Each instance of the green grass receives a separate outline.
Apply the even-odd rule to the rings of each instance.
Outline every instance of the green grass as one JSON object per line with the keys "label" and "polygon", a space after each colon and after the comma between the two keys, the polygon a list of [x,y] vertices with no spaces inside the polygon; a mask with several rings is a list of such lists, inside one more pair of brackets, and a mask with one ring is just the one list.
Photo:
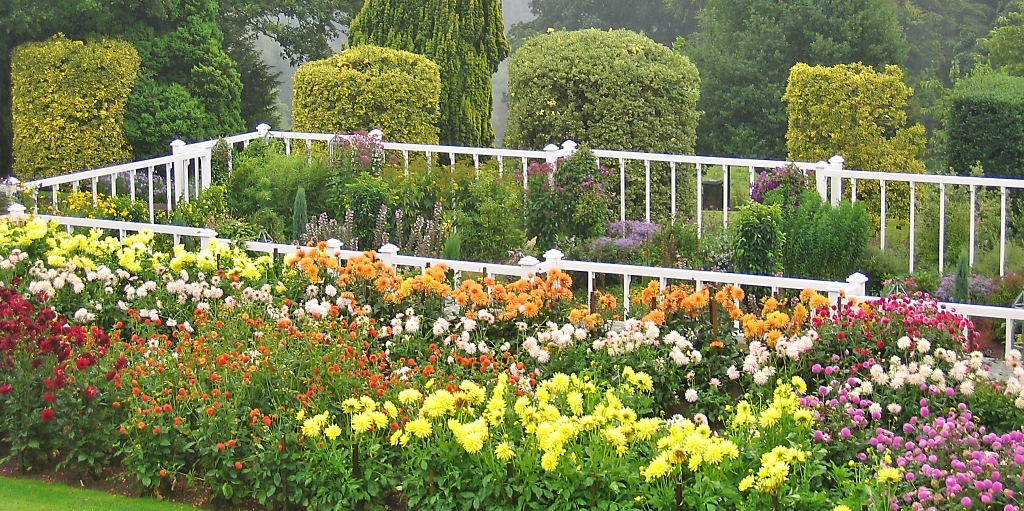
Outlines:
{"label": "green grass", "polygon": [[33,480],[0,477],[0,511],[32,511],[36,510],[57,511],[165,511],[198,509],[181,504],[168,503],[146,498],[136,498],[114,495],[94,490],[80,489]]}

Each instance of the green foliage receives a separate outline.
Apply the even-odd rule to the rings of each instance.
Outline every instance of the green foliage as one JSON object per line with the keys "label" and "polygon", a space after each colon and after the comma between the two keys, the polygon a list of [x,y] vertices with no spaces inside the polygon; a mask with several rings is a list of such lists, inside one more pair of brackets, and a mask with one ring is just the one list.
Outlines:
{"label": "green foliage", "polygon": [[22,45],[13,53],[13,102],[15,170],[23,181],[78,171],[130,160],[131,154],[124,132],[125,106],[140,65],[139,55],[128,42],[105,39],[90,43],[69,40],[61,34],[45,42]]}
{"label": "green foliage", "polygon": [[969,303],[970,299],[969,294],[969,285],[970,269],[968,253],[964,250],[960,255],[957,265],[953,290],[952,301],[959,303]]}
{"label": "green foliage", "polygon": [[786,239],[782,227],[782,211],[780,205],[766,205],[754,202],[740,208],[740,213],[735,223],[731,228],[735,234],[732,241],[734,253],[734,271],[741,273],[767,275],[774,275],[783,270],[783,249]]}
{"label": "green foliage", "polygon": [[645,33],[658,42],[664,44],[671,44],[678,36],[686,37],[696,29],[698,9],[704,4],[703,0],[635,0],[628,2],[595,2],[591,0],[530,0],[531,11],[537,16],[533,19],[515,24],[510,30],[513,46],[518,47],[525,39],[544,32],[550,28],[557,30],[578,30],[592,28],[601,30],[622,29]]}
{"label": "green foliage", "polygon": [[989,64],[1003,72],[1012,76],[1024,76],[1024,12],[1018,10],[998,19],[997,25],[981,43],[988,53],[986,59]]}
{"label": "green foliage", "polygon": [[536,247],[542,251],[558,246],[564,238],[574,238],[580,241],[590,240],[602,234],[611,218],[607,196],[599,180],[596,158],[588,148],[579,150],[568,159],[560,162],[556,169],[548,164],[531,166],[528,177],[529,185],[524,201],[525,224],[527,237],[536,239]]}
{"label": "green foliage", "polygon": [[309,219],[307,208],[305,190],[303,186],[299,186],[296,192],[293,205],[292,222],[292,237],[295,241],[301,239],[305,233],[305,227]]}
{"label": "green foliage", "polygon": [[274,239],[290,241],[294,239],[285,235],[288,230],[283,219],[293,219],[294,198],[300,186],[305,188],[308,211],[317,212],[331,211],[329,204],[330,190],[327,184],[332,168],[326,160],[318,155],[310,159],[303,155],[284,155],[279,143],[267,145],[261,141],[254,141],[241,153],[235,155],[234,167],[226,185],[226,198],[232,215],[239,218],[247,218],[253,225],[267,226],[253,218],[258,213],[269,220],[273,226],[281,225]]}
{"label": "green foliage", "polygon": [[864,251],[861,259],[857,265],[857,271],[869,277],[867,293],[872,294],[881,293],[885,280],[897,278],[907,274],[909,254],[907,250],[902,247],[887,246],[886,250],[882,250],[875,244],[869,244]]}
{"label": "green foliage", "polygon": [[360,241],[360,247],[364,249],[375,249],[380,247],[373,247],[372,242],[375,229],[375,220],[382,205],[387,205],[391,193],[388,184],[379,177],[367,174],[361,174],[352,182],[344,185],[328,198],[329,202],[334,206],[335,211],[353,210],[354,216],[355,233]]}
{"label": "green foliage", "polygon": [[368,0],[349,27],[349,42],[354,47],[370,44],[418,53],[438,64],[441,83],[439,130],[440,141],[446,145],[487,146],[492,144],[494,136],[490,121],[492,106],[491,76],[497,69],[498,64],[508,56],[509,49],[505,38],[500,0]]}
{"label": "green foliage", "polygon": [[[535,148],[569,139],[595,148],[682,154],[693,153],[699,114],[695,108],[701,83],[696,68],[686,58],[640,34],[622,30],[607,32],[592,29],[541,35],[528,40],[509,62],[509,120],[505,146]],[[646,170],[641,162],[629,162],[626,169],[627,219],[646,219]],[[654,164],[651,169],[652,183],[652,220],[667,220],[671,209],[671,174],[668,165]],[[690,173],[679,172],[677,197],[694,197],[695,182]],[[613,201],[618,202],[618,172],[612,169],[605,183]],[[695,206],[682,203],[681,214],[692,214]]]}
{"label": "green foliage", "polygon": [[[903,72],[898,66],[887,65],[882,73],[862,64],[841,64],[829,67],[798,64],[792,67],[783,101],[788,102],[787,110],[789,118],[786,139],[790,159],[805,161],[826,160],[838,153],[846,158],[845,168],[921,173],[925,171],[924,162],[917,158],[925,148],[924,127],[919,124],[908,126],[906,104],[913,91],[903,83]],[[909,217],[909,186],[904,183],[891,183],[887,185],[886,199],[893,217],[905,220]],[[869,211],[877,215],[880,207],[880,187],[877,181],[863,180],[858,183],[858,200],[866,202]]]}
{"label": "green foliage", "polygon": [[217,24],[218,4],[209,0],[180,0],[161,10],[155,18],[142,13],[132,13],[142,21],[123,27],[124,37],[134,44],[142,59],[139,81],[129,98],[125,128],[137,158],[167,154],[169,141],[180,138],[187,141],[206,140],[242,131],[241,103],[242,85],[237,65],[223,50],[223,34]]}
{"label": "green foliage", "polygon": [[517,182],[511,174],[499,178],[496,171],[481,172],[480,178],[469,185],[469,196],[458,213],[456,224],[461,234],[461,247],[463,256],[470,260],[501,262],[509,259],[509,251],[521,247],[525,242],[525,230],[521,213],[523,209],[523,192],[521,182]]}
{"label": "green foliage", "polygon": [[541,35],[528,40],[509,62],[510,119],[506,140],[506,146],[536,148],[567,139],[598,148],[677,153],[688,153],[693,151],[698,113],[695,109],[700,85],[697,69],[686,58],[640,34],[624,30],[606,32],[594,29]]}
{"label": "green foliage", "polygon": [[1024,177],[1024,78],[997,74],[983,74],[959,81],[953,91],[952,102],[945,125],[948,136],[947,157],[948,166],[957,173],[967,173],[971,167],[980,162],[987,176]]}
{"label": "green foliage", "polygon": [[367,45],[348,49],[330,58],[305,64],[297,70],[294,77],[293,119],[295,131],[329,133],[363,131],[380,128],[389,141],[436,144],[438,140],[438,122],[441,81],[438,66],[425,57],[408,52]]}
{"label": "green foliage", "polygon": [[786,276],[842,281],[855,271],[871,237],[872,225],[862,203],[852,204],[845,200],[836,208],[821,199],[814,191],[805,191],[799,202],[799,206],[795,208],[784,202],[779,203],[782,208],[781,228],[785,236],[785,243],[782,249],[782,263]]}
{"label": "green foliage", "polygon": [[690,56],[702,73],[701,102],[696,106],[705,113],[698,128],[697,153],[719,155],[781,158],[785,156],[786,111],[782,99],[789,69],[799,62],[815,65],[832,65],[841,63],[860,62],[873,67],[902,62],[906,54],[906,45],[898,25],[893,4],[885,0],[801,0],[782,2],[771,0],[708,0],[701,22],[701,31],[690,41],[676,46]]}

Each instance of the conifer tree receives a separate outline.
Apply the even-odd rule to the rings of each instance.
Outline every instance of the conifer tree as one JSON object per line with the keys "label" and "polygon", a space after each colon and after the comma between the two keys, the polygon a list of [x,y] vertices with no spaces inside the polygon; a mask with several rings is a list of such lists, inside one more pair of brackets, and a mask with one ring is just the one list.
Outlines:
{"label": "conifer tree", "polygon": [[423,54],[439,65],[442,84],[439,126],[441,143],[470,146],[490,146],[493,142],[494,136],[490,121],[492,106],[491,76],[510,51],[504,34],[501,0],[368,0],[350,26],[349,39],[352,46],[371,44]]}

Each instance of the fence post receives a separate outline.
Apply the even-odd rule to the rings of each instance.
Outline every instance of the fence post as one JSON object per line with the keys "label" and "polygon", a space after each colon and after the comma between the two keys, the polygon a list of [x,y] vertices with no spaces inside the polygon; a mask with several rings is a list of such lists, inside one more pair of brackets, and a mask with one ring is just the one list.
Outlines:
{"label": "fence post", "polygon": [[815,166],[815,175],[816,189],[822,199],[823,202],[828,201],[828,186],[827,182],[828,176],[826,175],[828,162],[823,161],[818,161]]}
{"label": "fence post", "polygon": [[389,268],[395,269],[395,257],[399,251],[399,247],[391,243],[387,243],[380,247],[377,253],[380,260],[386,264]]}
{"label": "fence post", "polygon": [[201,249],[210,249],[211,241],[217,236],[217,232],[215,230],[206,228],[208,229],[202,229],[199,231],[200,243]]}
{"label": "fence post", "polygon": [[268,140],[271,127],[268,123],[262,123],[256,126],[256,132],[259,136],[265,142]]}
{"label": "fence post", "polygon": [[[842,198],[842,178],[838,175],[830,172],[831,184],[831,203],[834,207],[838,206]],[[836,155],[829,159],[830,171],[834,172],[843,170],[843,164],[845,160],[842,156]]]}
{"label": "fence post", "polygon": [[866,296],[866,283],[870,280],[867,276],[859,272],[851,275],[845,280],[849,285],[846,289],[847,295],[860,296]]}
{"label": "fence post", "polygon": [[19,203],[12,203],[8,205],[7,210],[9,220],[13,221],[17,221],[24,220],[25,218],[26,207]]}
{"label": "fence post", "polygon": [[[185,196],[185,190],[187,186],[187,165],[182,161],[174,161],[172,165],[174,166],[173,175],[174,182],[173,185],[173,199],[176,206]],[[184,141],[180,139],[176,139],[170,143],[172,156],[179,154],[186,145]]]}
{"label": "fence post", "polygon": [[532,256],[526,256],[519,260],[519,264],[521,269],[521,275],[524,279],[525,277],[530,274],[536,275],[538,268],[539,260]]}
{"label": "fence post", "polygon": [[562,153],[565,158],[569,158],[577,151],[578,145],[575,141],[570,139],[563,142],[562,147],[563,148]]}
{"label": "fence post", "polygon": [[553,144],[548,144],[544,149],[546,154],[545,158],[547,163],[555,164],[560,156],[560,149],[557,145]]}
{"label": "fence post", "polygon": [[552,263],[551,269],[558,268],[560,262],[564,257],[564,253],[557,249],[551,249],[546,252],[543,255],[546,263]]}

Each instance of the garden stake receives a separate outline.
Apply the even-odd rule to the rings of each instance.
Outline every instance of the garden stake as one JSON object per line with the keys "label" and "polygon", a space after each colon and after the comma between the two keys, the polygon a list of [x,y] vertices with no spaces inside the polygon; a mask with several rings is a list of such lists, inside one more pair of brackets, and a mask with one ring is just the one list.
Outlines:
{"label": "garden stake", "polygon": [[[513,476],[513,465],[511,461],[508,461],[506,467],[507,481],[511,481]],[[514,503],[513,494],[514,494],[514,490],[508,492],[509,503],[512,504]]]}
{"label": "garden stake", "polygon": [[683,493],[683,488],[682,481],[678,481],[676,487],[676,502],[675,511],[681,511],[682,507]]}
{"label": "garden stake", "polygon": [[428,472],[428,493],[431,495],[435,494],[434,493],[434,470],[431,468]]}
{"label": "garden stake", "polygon": [[718,322],[719,314],[718,308],[719,304],[716,300],[711,300],[710,303],[711,328],[712,330],[712,343],[719,342],[718,336],[719,326]]}

